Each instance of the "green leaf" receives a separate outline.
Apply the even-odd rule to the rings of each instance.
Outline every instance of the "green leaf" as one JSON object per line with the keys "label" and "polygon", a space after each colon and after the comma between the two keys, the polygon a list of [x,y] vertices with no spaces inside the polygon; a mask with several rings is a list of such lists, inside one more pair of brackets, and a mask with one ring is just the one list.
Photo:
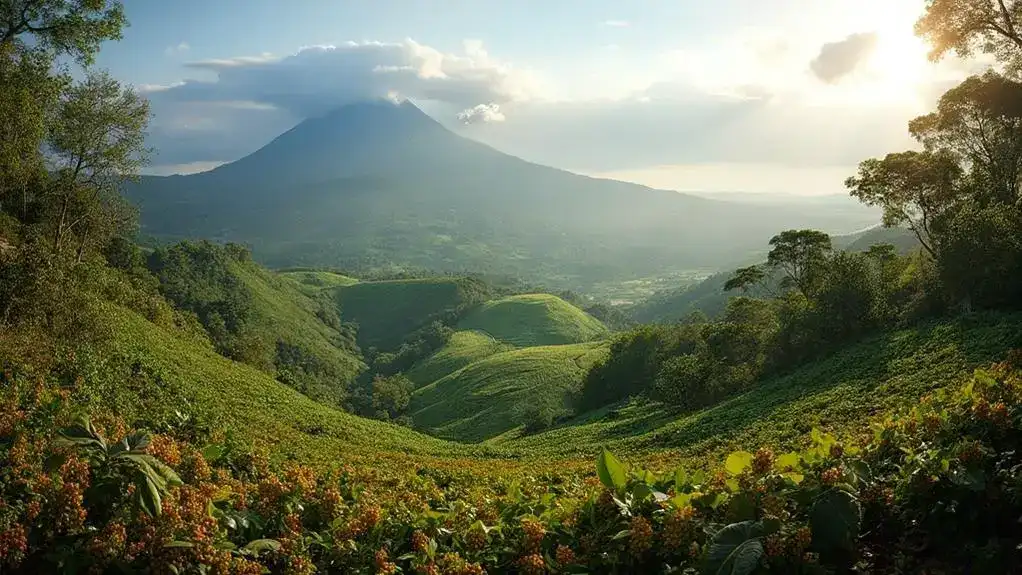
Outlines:
{"label": "green leaf", "polygon": [[804,479],[804,475],[800,473],[792,472],[787,472],[782,474],[782,478],[783,477],[792,481],[796,485],[800,484]]}
{"label": "green leaf", "polygon": [[245,552],[257,556],[264,552],[275,552],[281,550],[281,544],[279,541],[272,539],[257,539],[246,544],[243,548]]}
{"label": "green leaf", "polygon": [[689,473],[684,468],[680,467],[675,470],[674,476],[674,480],[675,490],[680,493],[689,483]]}
{"label": "green leaf", "polygon": [[654,493],[653,489],[644,483],[636,483],[632,489],[632,494],[635,501],[640,502],[652,497]]}
{"label": "green leaf", "polygon": [[136,482],[137,486],[136,491],[138,495],[140,504],[145,512],[152,516],[157,516],[161,514],[162,510],[162,499],[160,491],[158,487],[148,475],[142,475],[141,480]]}
{"label": "green leaf", "polygon": [[702,470],[697,470],[691,475],[690,480],[690,484],[694,486],[700,486],[704,484],[706,480],[706,473]]}
{"label": "green leaf", "polygon": [[624,465],[611,453],[607,450],[603,449],[597,459],[597,471],[599,478],[603,485],[609,489],[617,491],[622,490],[627,486],[627,474]]}
{"label": "green leaf", "polygon": [[785,453],[776,457],[775,468],[782,471],[790,470],[798,470],[801,466],[801,456],[796,453]]}
{"label": "green leaf", "polygon": [[814,546],[824,550],[836,549],[851,551],[854,547],[854,542],[858,535],[861,521],[861,506],[855,497],[846,491],[838,490],[829,490],[819,497],[810,511],[810,526],[812,533]]}
{"label": "green leaf", "polygon": [[209,463],[214,463],[220,459],[225,454],[227,450],[223,445],[211,444],[204,447],[201,451],[203,458]]}
{"label": "green leaf", "polygon": [[708,575],[750,575],[756,570],[765,552],[759,537],[762,528],[752,521],[739,522],[727,526],[715,534],[710,543],[703,572]]}
{"label": "green leaf", "polygon": [[865,484],[871,483],[873,478],[872,472],[868,464],[864,461],[857,459],[846,462],[846,464],[858,481]]}
{"label": "green leaf", "polygon": [[621,531],[620,531],[614,535],[611,539],[612,541],[616,541],[627,538],[631,535],[631,530],[626,529]]}
{"label": "green leaf", "polygon": [[691,505],[692,495],[684,493],[679,493],[674,496],[671,500],[671,504],[677,509],[682,509]]}
{"label": "green leaf", "polygon": [[725,463],[725,468],[728,473],[732,475],[739,475],[747,469],[751,468],[754,456],[753,454],[745,451],[739,451],[729,454]]}
{"label": "green leaf", "polygon": [[176,540],[167,543],[162,546],[165,548],[191,548],[195,546],[192,542]]}

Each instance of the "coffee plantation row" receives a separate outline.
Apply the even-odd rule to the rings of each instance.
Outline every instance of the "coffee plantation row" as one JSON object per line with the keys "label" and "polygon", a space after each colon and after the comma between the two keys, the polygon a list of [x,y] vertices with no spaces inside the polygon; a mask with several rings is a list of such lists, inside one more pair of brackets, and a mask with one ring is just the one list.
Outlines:
{"label": "coffee plantation row", "polygon": [[[814,430],[810,449],[796,453],[775,453],[769,448],[731,454],[716,470],[645,470],[603,451],[593,471],[554,471],[558,466],[519,465],[514,473],[457,473],[409,460],[388,460],[383,470],[345,463],[320,471],[293,462],[278,466],[256,453],[237,454],[182,427],[162,433],[126,429],[115,417],[86,418],[74,410],[67,385],[12,373],[4,374],[0,410],[0,571],[7,573],[408,573],[464,575],[493,572],[548,573],[704,573],[746,575],[752,573],[1008,573],[1022,558],[1017,542],[1022,538],[1022,453],[1016,451],[1022,437],[1022,352],[977,373],[964,388],[933,393],[908,411],[879,419],[857,436],[839,438]],[[460,463],[485,469],[487,460]]]}

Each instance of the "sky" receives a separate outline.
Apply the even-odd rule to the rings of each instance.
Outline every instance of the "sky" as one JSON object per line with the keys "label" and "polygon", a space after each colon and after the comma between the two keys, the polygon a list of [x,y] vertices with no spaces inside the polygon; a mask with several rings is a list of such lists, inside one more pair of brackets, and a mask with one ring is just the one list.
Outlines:
{"label": "sky", "polygon": [[387,97],[410,100],[453,131],[529,160],[591,175],[611,177],[680,191],[815,194],[843,193],[843,181],[862,159],[912,147],[906,122],[930,109],[940,94],[977,69],[978,64],[949,59],[934,65],[926,59],[927,47],[911,33],[924,0],[503,0],[176,0],[172,2],[126,2],[129,26],[121,42],[105,44],[97,63],[150,97],[153,113],[148,142],[157,151],[149,173],[186,173],[208,169],[251,153],[298,122],[355,101]]}

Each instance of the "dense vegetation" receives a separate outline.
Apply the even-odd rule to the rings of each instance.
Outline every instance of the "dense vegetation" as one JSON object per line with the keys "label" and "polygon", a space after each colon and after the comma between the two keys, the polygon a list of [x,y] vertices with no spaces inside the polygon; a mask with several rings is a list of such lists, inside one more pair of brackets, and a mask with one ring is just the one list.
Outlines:
{"label": "dense vegetation", "polygon": [[[853,196],[883,209],[885,224],[908,228],[921,248],[907,254],[886,243],[846,250],[815,229],[785,229],[769,240],[766,263],[736,269],[720,286],[734,293],[717,318],[692,314],[671,325],[637,327],[606,341],[599,320],[555,296],[509,294],[473,277],[360,281],[322,271],[267,272],[239,245],[184,242],[141,252],[133,238],[133,214],[118,191],[145,160],[146,102],[89,65],[101,42],[118,38],[125,19],[119,1],[0,0],[0,281],[0,569],[5,573],[386,573],[583,572],[826,573],[1013,572],[1021,562],[1022,464],[1022,351],[1022,319],[1022,236],[1019,19],[1013,3],[930,0],[918,30],[942,53],[987,51],[1004,65],[947,92],[936,111],[909,125],[924,149],[865,161],[847,184]],[[348,413],[328,403],[342,403],[361,414],[424,428],[468,446]],[[59,63],[71,59],[87,67],[78,81]],[[627,456],[628,466],[601,445]]]}

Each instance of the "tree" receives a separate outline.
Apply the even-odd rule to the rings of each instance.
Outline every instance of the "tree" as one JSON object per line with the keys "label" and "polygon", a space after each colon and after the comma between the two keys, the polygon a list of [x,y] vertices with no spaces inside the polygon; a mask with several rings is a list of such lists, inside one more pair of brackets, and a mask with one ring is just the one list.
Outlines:
{"label": "tree", "polygon": [[950,154],[942,152],[908,152],[888,154],[884,159],[869,159],[860,164],[857,177],[848,178],[845,183],[851,195],[868,205],[881,207],[883,211],[883,222],[885,226],[906,225],[915,235],[923,247],[932,257],[936,256],[932,227],[937,217],[951,207],[957,199],[963,172],[959,164]]}
{"label": "tree", "polygon": [[51,61],[45,54],[34,52],[17,54],[13,45],[0,45],[0,117],[0,177],[0,210],[5,211],[24,221],[30,217],[29,211],[46,175],[40,143],[45,139],[47,119],[52,114],[65,83],[64,78],[50,76]]}
{"label": "tree", "polygon": [[54,250],[60,253],[68,236],[76,235],[79,259],[90,241],[102,246],[109,237],[125,230],[134,220],[134,212],[127,207],[120,194],[121,183],[127,178],[134,177],[148,159],[148,151],[144,145],[144,131],[149,119],[149,103],[130,88],[122,89],[119,83],[106,73],[91,73],[85,81],[69,88],[61,98],[56,117],[47,139],[48,149],[55,180],[49,191],[47,205]]}
{"label": "tree", "polygon": [[970,169],[979,186],[980,196],[988,195],[990,200],[1014,204],[1019,198],[1019,179],[1022,174],[1022,85],[991,71],[980,76],[974,76],[942,95],[936,112],[911,120],[909,127],[912,134],[928,151],[950,153]]}
{"label": "tree", "polygon": [[1022,70],[1022,2],[1015,0],[928,0],[925,12],[915,25],[916,33],[931,44],[930,58],[937,62],[950,52],[967,59],[977,52],[991,55],[1008,66],[1015,74]]}
{"label": "tree", "polygon": [[118,0],[0,0],[0,46],[16,47],[21,50],[29,49],[29,43],[22,41],[25,36],[33,37],[32,49],[43,50],[57,56],[67,54],[85,66],[92,63],[101,43],[107,40],[119,40],[126,22],[122,2]]}
{"label": "tree", "polygon": [[826,233],[809,229],[787,230],[773,237],[769,243],[772,248],[768,255],[768,266],[782,270],[785,275],[781,287],[794,287],[804,295],[810,297],[814,290],[814,285],[818,279],[821,264],[825,261],[825,255],[832,250],[831,238]]}
{"label": "tree", "polygon": [[751,287],[763,281],[766,276],[766,272],[757,265],[737,269],[724,285],[724,291],[732,291],[739,288],[743,293],[747,293]]}

